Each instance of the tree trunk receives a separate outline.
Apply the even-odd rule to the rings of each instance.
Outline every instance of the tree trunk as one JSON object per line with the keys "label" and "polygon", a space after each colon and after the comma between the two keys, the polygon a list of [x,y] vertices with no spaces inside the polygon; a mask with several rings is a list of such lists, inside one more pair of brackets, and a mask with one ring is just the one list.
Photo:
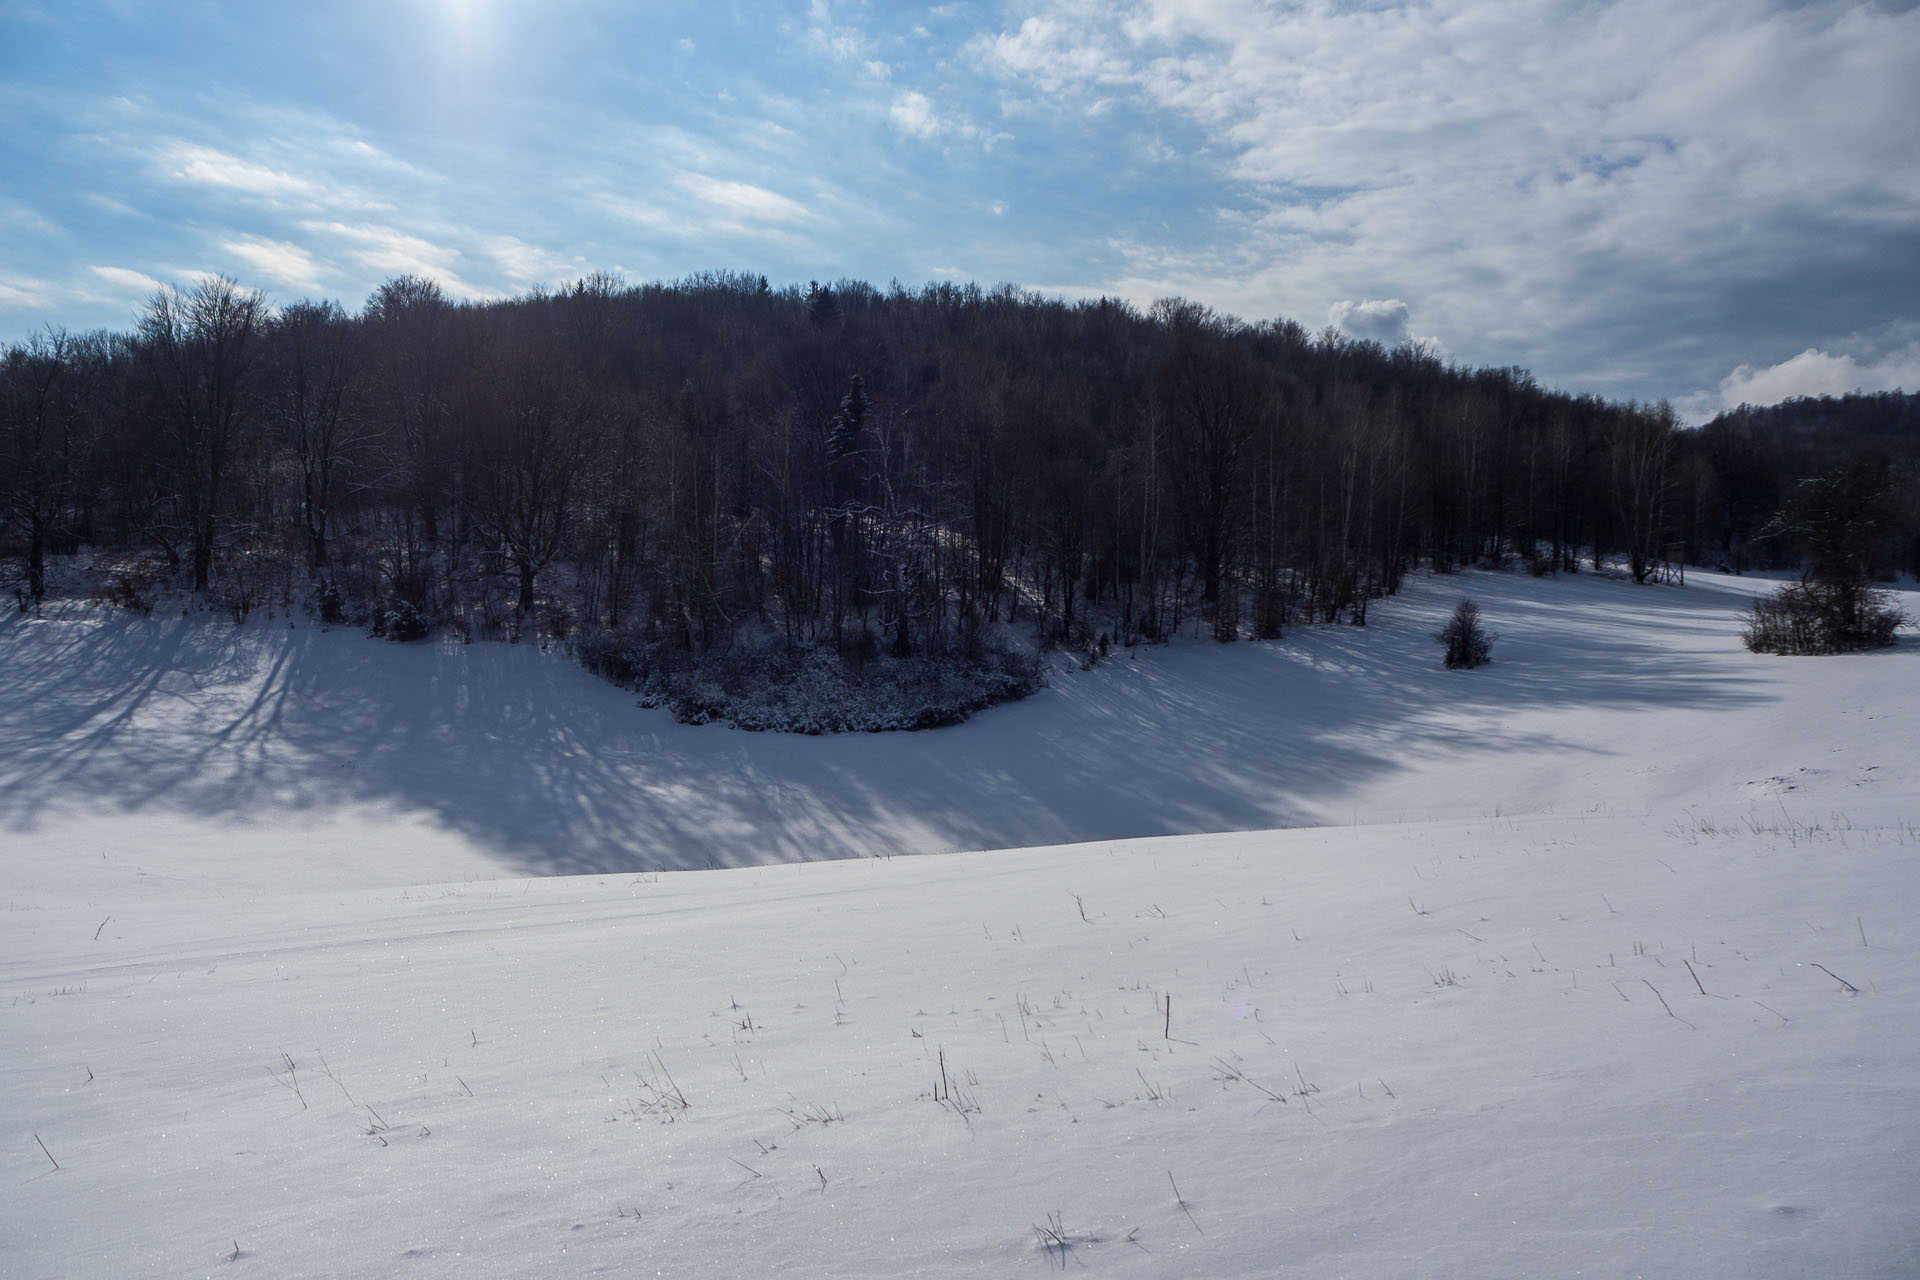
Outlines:
{"label": "tree trunk", "polygon": [[209,589],[213,538],[212,521],[210,517],[203,517],[195,520],[192,537],[193,541],[192,552],[194,583],[193,589],[195,593],[204,593]]}
{"label": "tree trunk", "polygon": [[46,591],[45,555],[46,543],[44,528],[36,521],[29,535],[27,565],[30,597],[36,604],[45,598]]}

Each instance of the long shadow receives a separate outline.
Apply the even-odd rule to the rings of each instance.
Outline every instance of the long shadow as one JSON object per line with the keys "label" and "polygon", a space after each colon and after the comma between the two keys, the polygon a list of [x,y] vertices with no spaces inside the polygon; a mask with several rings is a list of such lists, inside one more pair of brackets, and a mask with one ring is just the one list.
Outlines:
{"label": "long shadow", "polygon": [[173,809],[240,825],[364,803],[422,812],[531,873],[556,874],[719,866],[1297,825],[1367,782],[1453,752],[1584,752],[1534,710],[1730,709],[1767,697],[1764,682],[1713,656],[1723,638],[1737,646],[1737,594],[1536,582],[1479,573],[1458,580],[1501,633],[1493,665],[1471,673],[1442,673],[1430,634],[1451,606],[1453,582],[1430,583],[1378,608],[1370,628],[1300,629],[1276,644],[1177,646],[1058,676],[1052,689],[945,730],[819,738],[679,726],[555,656],[500,645],[386,645],[351,634],[136,619],[0,623],[0,821],[18,833],[65,806]]}

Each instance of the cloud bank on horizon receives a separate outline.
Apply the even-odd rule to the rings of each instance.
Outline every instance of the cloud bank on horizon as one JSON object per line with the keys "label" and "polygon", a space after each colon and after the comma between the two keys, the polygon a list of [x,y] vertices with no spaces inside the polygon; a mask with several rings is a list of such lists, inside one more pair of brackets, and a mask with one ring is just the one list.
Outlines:
{"label": "cloud bank on horizon", "polygon": [[605,0],[351,0],[293,11],[213,0],[185,12],[99,0],[22,1],[0,16],[0,342],[44,326],[127,328],[156,283],[224,272],[281,300],[330,295],[354,306],[391,275],[429,274],[457,298],[507,296],[600,270],[668,280],[711,268],[762,272],[779,285],[821,279],[1012,282],[1065,296],[1188,297],[1250,319],[1285,317],[1383,342],[1418,341],[1465,363],[1528,366],[1547,384],[1615,397],[1668,400],[1694,421],[1732,404],[1920,384],[1920,10],[1908,0],[1706,0],[1678,8],[1649,0],[1548,0],[1536,5],[1233,0],[1006,0],[914,6],[813,0],[620,6]]}

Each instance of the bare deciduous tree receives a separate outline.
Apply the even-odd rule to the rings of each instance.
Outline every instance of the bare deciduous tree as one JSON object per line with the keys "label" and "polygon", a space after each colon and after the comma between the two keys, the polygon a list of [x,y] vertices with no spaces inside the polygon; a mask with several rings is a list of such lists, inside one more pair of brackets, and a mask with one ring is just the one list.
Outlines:
{"label": "bare deciduous tree", "polygon": [[178,510],[190,544],[194,591],[203,593],[208,587],[226,474],[239,434],[254,422],[257,405],[257,373],[259,339],[268,315],[263,295],[224,277],[212,277],[185,291],[173,286],[154,293],[139,324],[139,336],[159,395]]}

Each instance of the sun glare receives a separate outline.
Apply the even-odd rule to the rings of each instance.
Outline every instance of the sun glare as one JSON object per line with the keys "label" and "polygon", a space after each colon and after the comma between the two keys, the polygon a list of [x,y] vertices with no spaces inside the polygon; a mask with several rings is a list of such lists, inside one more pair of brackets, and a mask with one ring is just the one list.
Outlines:
{"label": "sun glare", "polygon": [[496,6],[492,0],[433,0],[436,30],[430,34],[443,108],[457,113],[471,126],[471,115],[486,98],[496,71]]}
{"label": "sun glare", "polygon": [[470,58],[484,52],[490,41],[493,5],[490,0],[436,0],[443,39],[448,52],[458,58]]}

